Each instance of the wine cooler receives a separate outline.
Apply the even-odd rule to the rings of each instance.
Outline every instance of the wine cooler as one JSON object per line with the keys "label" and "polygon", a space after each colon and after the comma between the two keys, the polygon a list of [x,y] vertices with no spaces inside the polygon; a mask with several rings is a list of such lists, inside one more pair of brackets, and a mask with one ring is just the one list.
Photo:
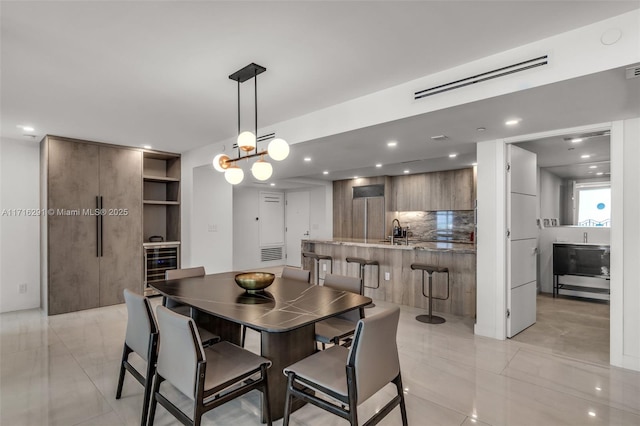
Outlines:
{"label": "wine cooler", "polygon": [[144,277],[145,295],[153,295],[157,293],[149,286],[155,282],[160,282],[165,280],[165,271],[180,268],[180,243],[144,243],[144,256],[145,272]]}

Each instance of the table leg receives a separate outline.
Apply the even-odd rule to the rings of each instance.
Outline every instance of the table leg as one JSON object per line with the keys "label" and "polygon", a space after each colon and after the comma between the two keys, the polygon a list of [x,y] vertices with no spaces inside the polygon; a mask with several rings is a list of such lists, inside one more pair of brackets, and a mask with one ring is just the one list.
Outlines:
{"label": "table leg", "polygon": [[[268,371],[268,375],[271,411],[272,422],[283,417],[286,394],[287,382],[287,378],[283,373],[284,368],[294,363],[311,355],[316,351],[315,334],[315,326],[312,324],[289,332],[277,333],[261,332],[261,355],[267,359],[271,360],[272,364]],[[304,404],[294,404],[292,411],[293,411]],[[266,418],[263,411],[262,422],[266,423]]]}

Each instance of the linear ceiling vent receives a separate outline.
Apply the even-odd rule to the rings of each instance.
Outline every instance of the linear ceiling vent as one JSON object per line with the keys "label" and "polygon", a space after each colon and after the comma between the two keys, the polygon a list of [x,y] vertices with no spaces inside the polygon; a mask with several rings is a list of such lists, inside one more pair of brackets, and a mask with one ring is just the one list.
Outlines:
{"label": "linear ceiling vent", "polygon": [[278,260],[283,260],[283,247],[270,247],[268,248],[261,248],[261,262],[273,261]]}
{"label": "linear ceiling vent", "polygon": [[423,90],[414,93],[414,99],[416,100],[444,92],[460,88],[474,84],[497,78],[516,73],[548,64],[548,54],[540,57],[490,71],[486,72],[462,79]]}
{"label": "linear ceiling vent", "polygon": [[638,66],[634,66],[626,68],[626,78],[628,79],[635,78],[640,76],[640,65],[636,65]]}

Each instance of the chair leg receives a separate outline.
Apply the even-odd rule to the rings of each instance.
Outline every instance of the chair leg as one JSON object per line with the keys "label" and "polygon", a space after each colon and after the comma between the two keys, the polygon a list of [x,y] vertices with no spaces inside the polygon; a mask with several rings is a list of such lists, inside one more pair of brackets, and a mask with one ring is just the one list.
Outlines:
{"label": "chair leg", "polygon": [[287,389],[285,401],[285,405],[283,418],[283,422],[282,426],[288,426],[292,402],[293,397],[291,393],[291,389],[293,388],[293,377],[294,377],[293,373],[289,372],[288,375]]}
{"label": "chair leg", "polygon": [[148,426],[153,426],[157,402],[156,394],[159,392],[160,384],[164,379],[157,372],[154,376],[152,393],[151,394],[151,398],[147,423]]}
{"label": "chair leg", "polygon": [[[145,426],[147,422],[151,395],[152,389],[153,381],[155,374],[157,357],[150,357],[147,364],[147,369],[146,374],[144,396],[142,413],[141,426]],[[156,344],[155,343],[151,343],[151,344],[155,351]]]}
{"label": "chair leg", "polygon": [[400,397],[400,406],[402,421],[403,426],[408,426],[407,414],[404,395],[404,391],[402,383],[401,374],[399,373],[397,377],[393,381],[397,388],[398,394]]}
{"label": "chair leg", "polygon": [[241,343],[241,347],[243,347],[244,349],[245,343],[246,333],[247,327],[243,325],[242,326],[242,330]]}
{"label": "chair leg", "polygon": [[120,365],[119,379],[118,382],[116,394],[116,399],[120,399],[122,391],[125,373],[125,369],[124,364],[128,359],[129,354],[133,351],[125,343],[123,349],[122,359]]}
{"label": "chair leg", "polygon": [[261,374],[263,381],[262,390],[264,402],[264,406],[266,414],[266,418],[268,426],[272,426],[271,409],[268,384],[267,367],[264,363],[261,367]]}

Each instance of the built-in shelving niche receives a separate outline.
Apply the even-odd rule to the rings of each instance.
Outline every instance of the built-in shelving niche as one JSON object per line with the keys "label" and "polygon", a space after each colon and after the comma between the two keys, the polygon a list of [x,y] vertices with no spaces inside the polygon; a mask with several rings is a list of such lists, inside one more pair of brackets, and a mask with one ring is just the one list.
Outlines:
{"label": "built-in shelving niche", "polygon": [[179,155],[151,152],[145,152],[143,160],[143,180],[144,226],[143,230],[145,242],[149,241],[150,236],[162,236],[165,241],[180,241],[180,159]]}

